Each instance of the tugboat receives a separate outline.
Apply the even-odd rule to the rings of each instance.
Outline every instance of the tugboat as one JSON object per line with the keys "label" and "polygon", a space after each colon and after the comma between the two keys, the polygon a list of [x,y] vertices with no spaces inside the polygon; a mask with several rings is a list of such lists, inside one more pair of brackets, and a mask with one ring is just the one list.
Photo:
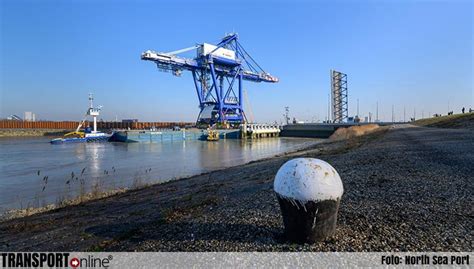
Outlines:
{"label": "tugboat", "polygon": [[215,130],[209,130],[208,133],[207,137],[207,141],[218,141],[219,139],[219,132]]}
{"label": "tugboat", "polygon": [[219,132],[216,130],[214,129],[217,127],[215,123],[214,125],[209,125],[207,129],[207,135],[206,140],[209,141],[218,141],[219,139]]}
{"label": "tugboat", "polygon": [[[80,142],[99,142],[108,141],[113,134],[102,133],[97,131],[97,116],[99,116],[102,105],[95,108],[93,106],[93,95],[89,93],[89,107],[87,111],[85,116],[78,126],[75,131],[66,134],[61,138],[56,138],[50,141],[51,144],[73,143]],[[93,116],[93,129],[86,127],[83,131],[79,131],[84,124],[86,120],[89,116]]]}

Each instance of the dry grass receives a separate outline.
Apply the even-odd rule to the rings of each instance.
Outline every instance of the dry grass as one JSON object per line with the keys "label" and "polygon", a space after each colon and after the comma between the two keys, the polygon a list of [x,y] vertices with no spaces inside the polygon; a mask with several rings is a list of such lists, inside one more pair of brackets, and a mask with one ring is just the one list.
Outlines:
{"label": "dry grass", "polygon": [[108,191],[101,191],[95,190],[90,193],[84,194],[72,199],[61,200],[60,203],[55,204],[51,204],[40,207],[30,207],[23,209],[13,209],[6,212],[2,217],[2,219],[11,219],[24,217],[48,211],[74,205],[78,205],[84,202],[95,200],[112,196],[118,194],[123,193],[128,190],[124,188]]}
{"label": "dry grass", "polygon": [[474,128],[474,112],[471,113],[457,114],[446,116],[427,118],[415,121],[414,124],[420,126],[430,127],[447,128]]}
{"label": "dry grass", "polygon": [[348,139],[368,134],[379,128],[379,125],[375,124],[369,124],[365,125],[357,126],[352,126],[348,128],[340,128],[335,131],[330,137],[331,140],[341,140]]}

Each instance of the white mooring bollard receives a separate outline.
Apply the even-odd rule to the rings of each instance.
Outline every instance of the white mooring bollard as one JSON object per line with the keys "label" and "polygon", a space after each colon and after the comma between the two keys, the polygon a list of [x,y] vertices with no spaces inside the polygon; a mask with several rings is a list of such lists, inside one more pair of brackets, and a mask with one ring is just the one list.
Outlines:
{"label": "white mooring bollard", "polygon": [[282,165],[275,176],[274,187],[281,209],[285,228],[285,237],[290,241],[301,243],[312,243],[323,240],[328,237],[332,236],[335,232],[337,219],[337,214],[343,190],[342,182],[338,173],[331,165],[324,161],[312,158],[297,158],[289,161]]}

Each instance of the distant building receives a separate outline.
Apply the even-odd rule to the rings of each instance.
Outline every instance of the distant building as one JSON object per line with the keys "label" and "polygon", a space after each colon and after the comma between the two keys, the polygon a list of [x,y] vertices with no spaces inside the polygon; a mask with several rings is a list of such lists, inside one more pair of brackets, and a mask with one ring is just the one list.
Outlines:
{"label": "distant building", "polygon": [[138,119],[122,119],[122,123],[131,123],[138,122]]}
{"label": "distant building", "polygon": [[24,121],[29,121],[33,122],[36,121],[36,117],[35,113],[27,111],[28,112],[24,112]]}
{"label": "distant building", "polygon": [[352,116],[354,117],[350,116],[348,117],[346,122],[349,123],[357,123],[361,122],[361,119],[356,115],[357,116]]}

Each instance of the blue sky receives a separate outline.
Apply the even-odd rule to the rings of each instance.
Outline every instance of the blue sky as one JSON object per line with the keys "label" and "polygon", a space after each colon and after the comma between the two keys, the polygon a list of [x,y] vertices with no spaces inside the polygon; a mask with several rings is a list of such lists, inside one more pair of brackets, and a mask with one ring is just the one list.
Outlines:
{"label": "blue sky", "polygon": [[361,114],[375,113],[376,102],[379,102],[379,118],[389,120],[393,104],[396,120],[403,118],[403,106],[408,118],[416,107],[417,117],[435,113],[446,113],[449,107],[458,112],[462,106],[474,108],[473,93],[473,5],[471,1],[267,1],[257,3],[248,1],[229,2],[213,1],[48,1],[1,0],[0,117],[32,111],[41,119],[62,120],[79,120],[87,107],[87,92],[95,93],[97,103],[104,106],[102,115],[105,120],[137,118],[143,121],[195,121],[198,111],[198,103],[190,73],[185,73],[180,78],[158,71],[152,63],[139,60],[141,52],[146,50],[171,51],[205,42],[215,43],[226,33],[234,31],[238,33],[242,44],[265,70],[280,78],[280,83],[272,84],[247,82],[244,86],[247,91],[255,119],[260,122],[281,121],[285,106],[290,106],[290,115],[302,120],[325,120],[329,87],[329,69],[336,69],[348,74],[350,114],[355,114],[358,98]]}

